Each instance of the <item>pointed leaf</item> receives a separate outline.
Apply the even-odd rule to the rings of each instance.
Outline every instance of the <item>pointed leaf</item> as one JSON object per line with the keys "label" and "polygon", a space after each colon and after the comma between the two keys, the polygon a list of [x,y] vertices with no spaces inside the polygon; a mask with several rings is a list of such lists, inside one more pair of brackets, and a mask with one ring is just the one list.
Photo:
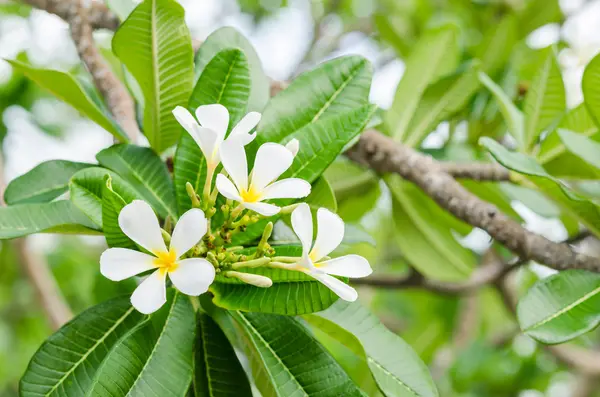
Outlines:
{"label": "pointed leaf", "polygon": [[437,397],[438,393],[427,367],[409,345],[398,336],[391,332],[372,314],[357,302],[351,303],[340,300],[324,311],[305,316],[306,320],[313,326],[335,338],[360,357],[366,361],[378,385],[386,396],[404,396]]}
{"label": "pointed leaf", "polygon": [[82,397],[91,385],[94,374],[113,346],[142,320],[143,316],[131,306],[127,297],[113,299],[88,309],[79,315],[60,329],[43,343],[32,359],[20,382],[20,395],[24,397],[44,396]]}
{"label": "pointed leaf", "polygon": [[151,147],[160,153],[177,142],[181,129],[171,112],[178,105],[185,106],[192,90],[193,66],[193,54],[190,35],[185,23],[183,7],[173,0],[145,0],[135,8],[113,37],[113,50],[138,82],[144,95],[144,107],[143,130],[150,143]]}
{"label": "pointed leaf", "polygon": [[12,180],[6,188],[4,195],[4,199],[8,205],[27,203],[42,203],[51,201],[64,193],[68,190],[68,183],[72,175],[82,169],[94,166],[93,164],[80,163],[63,160],[52,160],[41,163],[26,173]]}
{"label": "pointed leaf", "polygon": [[155,152],[150,149],[134,145],[121,144],[112,146],[97,153],[96,157],[101,165],[114,171],[134,188],[144,200],[148,202],[161,217],[171,216],[173,220],[177,220],[177,206],[173,184],[166,165]]}
{"label": "pointed leaf", "polygon": [[582,270],[568,270],[548,277],[536,283],[519,302],[517,309],[518,320],[522,330],[528,335],[544,343],[552,344],[565,342],[583,334],[597,327],[600,322],[600,274],[590,272]]}

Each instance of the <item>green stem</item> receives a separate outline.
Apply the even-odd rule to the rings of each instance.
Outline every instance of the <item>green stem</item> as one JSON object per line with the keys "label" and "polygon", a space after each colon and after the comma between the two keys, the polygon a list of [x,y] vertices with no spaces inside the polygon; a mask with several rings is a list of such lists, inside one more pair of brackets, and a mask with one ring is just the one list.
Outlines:
{"label": "green stem", "polygon": [[207,168],[207,175],[203,191],[203,201],[205,208],[205,209],[209,209],[210,204],[212,181],[214,174],[215,169],[214,167],[211,167]]}
{"label": "green stem", "polygon": [[264,257],[260,258],[247,261],[238,262],[231,264],[231,268],[234,269],[238,269],[244,267],[251,267],[249,268],[259,267],[263,266],[267,264],[271,261],[270,258]]}

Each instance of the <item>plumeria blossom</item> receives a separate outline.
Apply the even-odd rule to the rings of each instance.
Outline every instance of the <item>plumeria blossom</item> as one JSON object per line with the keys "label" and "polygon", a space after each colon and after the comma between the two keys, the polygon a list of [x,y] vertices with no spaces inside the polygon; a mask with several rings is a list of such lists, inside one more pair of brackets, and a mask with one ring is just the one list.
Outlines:
{"label": "plumeria blossom", "polygon": [[191,209],[182,215],[174,229],[168,250],[162,236],[158,220],[152,208],[144,201],[136,200],[122,208],[118,218],[119,226],[126,235],[138,245],[149,251],[152,255],[125,248],[112,248],[105,250],[100,259],[101,273],[112,281],[120,281],[150,270],[155,270],[136,289],[131,297],[131,303],[140,312],[148,314],[158,310],[166,301],[166,279],[167,275],[178,290],[185,294],[196,296],[206,292],[216,276],[213,264],[202,258],[179,259],[200,241],[207,231],[207,221],[203,211],[199,209]]}
{"label": "plumeria blossom", "polygon": [[308,182],[298,178],[288,178],[275,182],[292,164],[295,155],[284,146],[276,143],[265,143],[258,149],[252,173],[249,178],[248,172],[247,159],[244,147],[237,142],[228,140],[222,144],[221,155],[223,166],[233,181],[222,174],[217,175],[216,185],[219,192],[227,198],[239,202],[242,207],[256,212],[264,216],[271,216],[276,214],[281,210],[278,206],[263,202],[263,200],[289,198],[299,198],[306,197],[310,192],[311,186]]}
{"label": "plumeria blossom", "polygon": [[358,296],[356,290],[332,275],[353,278],[365,277],[371,274],[372,270],[368,261],[359,255],[348,255],[332,259],[326,259],[327,255],[337,248],[342,241],[344,234],[344,223],[340,217],[326,209],[320,208],[317,212],[317,238],[312,245],[313,231],[312,215],[307,204],[301,203],[292,213],[291,217],[293,230],[301,241],[303,251],[302,257],[291,270],[299,270],[321,282],[335,293],[342,299],[351,302],[356,300]]}
{"label": "plumeria blossom", "polygon": [[[178,106],[172,112],[177,120],[192,137],[198,145],[207,161],[208,170],[213,170],[220,164],[220,148],[225,139],[229,123],[229,114],[227,108],[219,104],[211,104],[198,107],[195,112],[196,118],[185,108]],[[244,116],[241,120],[232,130],[226,141],[234,141],[243,146],[247,145],[256,137],[256,133],[250,134],[261,119],[261,114],[257,112],[250,112]]]}

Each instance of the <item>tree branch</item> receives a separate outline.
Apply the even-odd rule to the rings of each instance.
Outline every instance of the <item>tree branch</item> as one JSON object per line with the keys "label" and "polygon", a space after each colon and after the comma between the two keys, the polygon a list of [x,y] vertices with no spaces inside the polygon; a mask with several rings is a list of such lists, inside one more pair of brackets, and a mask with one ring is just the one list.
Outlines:
{"label": "tree branch", "polygon": [[368,166],[379,173],[395,173],[418,186],[439,205],[458,218],[474,226],[484,230],[497,241],[511,250],[524,260],[530,259],[555,269],[562,270],[573,268],[584,269],[600,273],[600,258],[593,257],[581,254],[565,243],[555,243],[524,228],[518,223],[503,213],[495,206],[482,200],[464,188],[451,176],[445,172],[439,164],[429,156],[415,151],[395,142],[390,138],[374,130],[367,130],[361,136],[357,144],[346,152],[347,156],[357,162]]}
{"label": "tree branch", "polygon": [[497,182],[506,181],[510,181],[510,171],[496,163],[465,163],[443,162],[439,162],[440,169],[455,178],[464,179],[470,179],[478,181],[493,181]]}
{"label": "tree branch", "polygon": [[[54,14],[65,20],[68,20],[70,15],[74,12],[74,9],[81,6],[81,0],[22,0],[23,2],[32,6]],[[92,0],[90,0],[91,4],[90,7],[89,22],[94,29],[98,29],[103,28],[111,30],[116,30],[120,23],[118,17],[107,8],[103,3]]]}

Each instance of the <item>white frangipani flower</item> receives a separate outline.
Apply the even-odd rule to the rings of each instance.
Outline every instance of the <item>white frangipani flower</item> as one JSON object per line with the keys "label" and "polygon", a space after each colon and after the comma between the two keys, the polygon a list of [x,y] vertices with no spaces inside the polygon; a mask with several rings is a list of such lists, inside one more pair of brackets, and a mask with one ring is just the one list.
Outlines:
{"label": "white frangipani flower", "polygon": [[212,264],[203,258],[178,259],[200,241],[207,231],[207,221],[202,210],[192,209],[183,214],[176,225],[172,235],[169,250],[165,245],[157,217],[151,207],[145,201],[135,200],[123,208],[118,217],[119,226],[125,234],[137,244],[153,254],[151,255],[126,248],[112,248],[105,250],[100,259],[101,273],[110,280],[119,281],[129,278],[145,271],[154,270],[136,289],[131,297],[131,303],[140,312],[148,314],[158,310],[166,301],[166,280],[167,274],[176,288],[184,294],[196,296],[206,292],[215,277],[215,270]]}
{"label": "white frangipani flower", "polygon": [[276,214],[281,210],[278,206],[262,202],[269,199],[298,198],[306,197],[310,192],[311,186],[307,181],[297,178],[289,178],[273,182],[291,166],[294,158],[292,152],[282,145],[274,143],[265,143],[258,149],[253,169],[249,179],[248,172],[247,157],[243,146],[237,142],[228,140],[222,144],[221,153],[223,166],[233,181],[233,183],[223,174],[217,175],[216,184],[218,191],[227,198],[239,202],[242,207],[256,212],[264,216],[271,216]]}
{"label": "white frangipani flower", "polygon": [[312,215],[307,204],[301,203],[292,213],[291,217],[293,230],[301,241],[303,252],[302,257],[291,270],[299,270],[321,282],[335,293],[342,299],[351,302],[356,300],[358,295],[355,289],[331,275],[353,278],[365,277],[371,274],[372,270],[368,261],[360,255],[348,255],[337,258],[322,260],[340,245],[344,235],[344,223],[340,217],[326,209],[320,208],[317,212],[317,238],[312,245],[313,231]]}
{"label": "white frangipani flower", "polygon": [[[186,109],[178,105],[172,112],[177,120],[193,138],[200,148],[207,161],[208,170],[214,170],[220,162],[220,148],[225,139],[229,123],[229,114],[227,108],[220,104],[212,104],[198,107],[195,112],[196,118]],[[256,133],[250,134],[250,131],[255,128],[261,118],[261,114],[257,112],[250,112],[244,116],[227,137],[227,141],[235,141],[244,146],[251,142],[256,136]]]}

